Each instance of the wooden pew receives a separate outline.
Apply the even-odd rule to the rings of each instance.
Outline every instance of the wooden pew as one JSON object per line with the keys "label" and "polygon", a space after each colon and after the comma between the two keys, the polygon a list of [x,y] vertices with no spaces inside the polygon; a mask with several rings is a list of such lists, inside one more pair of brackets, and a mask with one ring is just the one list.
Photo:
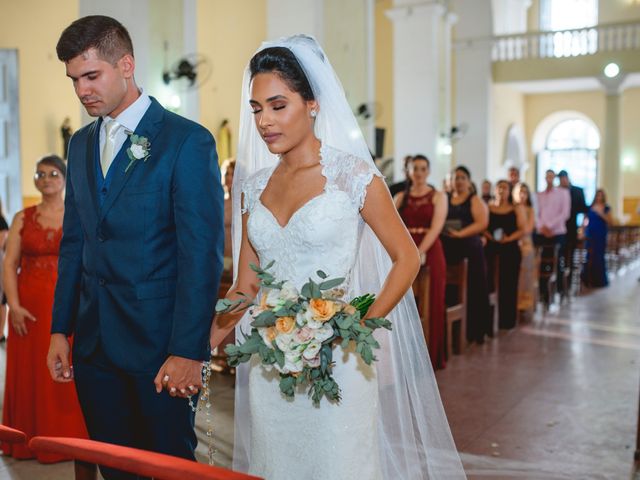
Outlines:
{"label": "wooden pew", "polygon": [[[446,315],[447,358],[450,358],[454,351],[454,344],[456,345],[458,354],[463,352],[466,341],[467,303],[467,287],[468,261],[465,257],[460,263],[447,265],[447,277],[446,281],[447,287],[454,287],[457,297],[456,302],[447,306]],[[456,330],[453,326],[458,322],[459,326]],[[454,343],[454,330],[457,334]]]}

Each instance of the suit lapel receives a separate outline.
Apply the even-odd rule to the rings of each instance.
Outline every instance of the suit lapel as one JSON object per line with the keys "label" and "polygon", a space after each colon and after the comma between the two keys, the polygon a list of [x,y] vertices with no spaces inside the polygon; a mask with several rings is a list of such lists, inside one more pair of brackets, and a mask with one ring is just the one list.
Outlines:
{"label": "suit lapel", "polygon": [[[103,219],[116,200],[136,168],[140,168],[140,164],[144,163],[143,160],[137,160],[127,169],[130,162],[127,151],[131,145],[131,141],[128,137],[114,160],[115,168],[107,196],[104,201],[100,214],[100,219]],[[164,115],[164,109],[154,98],[150,98],[152,102],[145,114],[138,125],[134,133],[139,136],[143,136],[147,138],[151,144],[151,155],[146,161],[153,161],[153,140],[159,133]]]}
{"label": "suit lapel", "polygon": [[101,122],[101,118],[91,124],[89,128],[87,141],[86,144],[86,172],[91,200],[96,214],[97,216],[99,209],[97,198],[97,183],[95,167],[96,157],[96,152],[99,148],[99,134]]}

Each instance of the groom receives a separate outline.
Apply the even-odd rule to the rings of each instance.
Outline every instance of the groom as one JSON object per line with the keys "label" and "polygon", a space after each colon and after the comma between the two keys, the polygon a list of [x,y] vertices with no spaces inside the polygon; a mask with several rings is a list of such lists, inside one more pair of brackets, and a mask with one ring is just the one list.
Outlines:
{"label": "groom", "polygon": [[[150,450],[193,459],[196,442],[193,413],[186,397],[199,392],[203,360],[209,358],[209,334],[222,266],[223,242],[223,195],[213,136],[203,127],[170,112],[138,88],[134,79],[135,64],[131,39],[126,29],[111,17],[91,16],[78,19],[63,31],[56,49],[83,107],[97,120],[76,133],[70,141],[65,209],[48,365],[54,381],[74,381],[91,439]],[[107,479],[130,478],[121,472],[110,470],[102,473]],[[73,335],[73,367],[70,362],[70,336]]]}

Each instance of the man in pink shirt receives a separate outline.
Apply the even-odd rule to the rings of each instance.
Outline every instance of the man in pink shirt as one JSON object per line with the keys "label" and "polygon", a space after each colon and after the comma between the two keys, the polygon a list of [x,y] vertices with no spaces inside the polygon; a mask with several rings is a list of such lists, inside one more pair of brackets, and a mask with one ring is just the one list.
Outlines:
{"label": "man in pink shirt", "polygon": [[[563,254],[565,250],[567,229],[566,223],[571,213],[571,199],[568,189],[554,187],[554,181],[556,176],[554,170],[547,170],[545,176],[547,186],[545,190],[537,194],[538,208],[536,222],[536,234],[534,238],[536,244],[547,248],[543,248],[543,256],[553,256],[554,247],[558,246],[558,257],[557,274],[559,279],[563,278],[564,264]],[[548,301],[547,294],[547,286],[540,282],[540,290],[544,300]],[[557,283],[559,293],[564,294],[564,288],[563,281]]]}

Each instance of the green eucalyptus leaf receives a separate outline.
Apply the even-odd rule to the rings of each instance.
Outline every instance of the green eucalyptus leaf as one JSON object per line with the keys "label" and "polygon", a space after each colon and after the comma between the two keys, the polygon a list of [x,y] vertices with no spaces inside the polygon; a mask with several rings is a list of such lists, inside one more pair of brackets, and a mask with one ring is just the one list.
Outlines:
{"label": "green eucalyptus leaf", "polygon": [[340,285],[344,282],[345,278],[335,278],[337,279],[333,279],[325,281],[321,283],[320,282],[319,288],[322,290],[327,290],[331,289]]}

